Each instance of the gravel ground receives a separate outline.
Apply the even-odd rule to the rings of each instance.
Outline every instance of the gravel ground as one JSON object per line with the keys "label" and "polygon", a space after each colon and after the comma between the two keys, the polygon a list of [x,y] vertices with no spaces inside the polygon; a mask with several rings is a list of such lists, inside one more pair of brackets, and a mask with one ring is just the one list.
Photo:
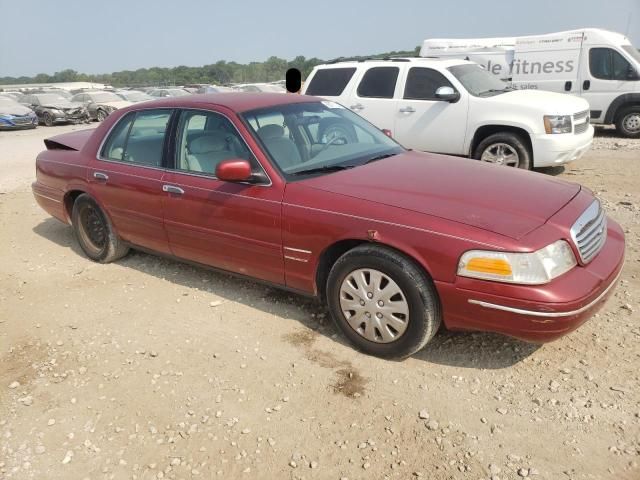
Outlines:
{"label": "gravel ground", "polygon": [[7,165],[0,178],[0,479],[178,479],[197,478],[380,479],[624,479],[640,479],[640,327],[638,323],[640,275],[640,142],[611,137],[608,131],[599,131],[592,150],[582,160],[566,168],[548,169],[543,173],[586,185],[598,194],[613,217],[624,226],[628,243],[626,263],[617,291],[598,315],[572,334],[550,344],[536,346],[493,334],[440,332],[423,351],[400,363],[357,354],[335,331],[323,307],[313,302],[258,284],[136,252],[114,264],[96,265],[82,255],[69,227],[50,218],[37,207],[29,190],[35,154],[42,149],[42,138],[80,127],[56,127],[0,135],[0,160]]}

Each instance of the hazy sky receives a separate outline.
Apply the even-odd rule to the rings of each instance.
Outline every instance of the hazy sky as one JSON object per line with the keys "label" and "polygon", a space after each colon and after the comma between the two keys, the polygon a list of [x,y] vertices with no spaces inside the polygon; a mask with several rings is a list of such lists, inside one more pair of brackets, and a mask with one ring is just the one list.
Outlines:
{"label": "hazy sky", "polygon": [[69,68],[86,73],[101,73],[152,66],[203,65],[223,59],[241,62],[261,61],[273,55],[289,59],[299,55],[326,59],[344,56],[414,48],[428,37],[457,37],[504,36],[544,33],[589,26],[627,33],[635,46],[640,47],[640,0],[536,0],[525,2],[518,0],[298,0],[293,2],[273,0],[231,0],[223,2],[212,0],[101,0],[0,0],[0,77],[51,73]]}

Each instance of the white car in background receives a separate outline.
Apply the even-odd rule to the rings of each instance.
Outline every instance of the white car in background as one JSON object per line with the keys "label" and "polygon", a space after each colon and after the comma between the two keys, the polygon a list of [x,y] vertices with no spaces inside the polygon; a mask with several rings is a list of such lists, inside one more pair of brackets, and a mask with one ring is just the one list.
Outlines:
{"label": "white car in background", "polygon": [[[574,96],[542,91],[514,90],[478,65],[470,61],[417,58],[396,58],[392,59],[328,64],[315,67],[303,87],[303,93],[333,100],[351,109],[391,135],[405,147],[417,150],[472,157],[483,161],[526,169],[560,165],[579,159],[590,147],[595,133],[589,122],[589,106],[586,100]],[[326,143],[349,143],[355,134],[346,127],[337,124],[321,126]]]}
{"label": "white car in background", "polygon": [[71,98],[70,102],[80,103],[85,106],[89,114],[90,119],[101,122],[112,112],[120,108],[124,108],[134,103],[123,99],[118,95],[111,91],[100,90],[98,91],[87,91],[78,93]]}

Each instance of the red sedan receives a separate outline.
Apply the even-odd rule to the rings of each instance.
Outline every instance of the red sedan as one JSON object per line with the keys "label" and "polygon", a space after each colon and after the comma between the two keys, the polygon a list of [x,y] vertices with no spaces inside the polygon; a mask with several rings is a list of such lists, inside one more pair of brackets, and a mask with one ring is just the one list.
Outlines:
{"label": "red sedan", "polygon": [[619,225],[606,216],[598,200],[586,188],[547,176],[459,158],[408,151],[357,115],[335,103],[300,95],[230,93],[167,99],[140,104],[114,112],[95,130],[60,135],[44,141],[48,149],[37,157],[37,179],[32,188],[39,205],[56,218],[73,225],[79,243],[89,259],[106,263],[124,256],[130,247],[145,249],[258,279],[287,289],[324,298],[339,329],[363,352],[386,357],[405,357],[424,347],[443,322],[449,329],[494,331],[531,341],[550,341],[578,327],[601,306],[615,285],[624,259],[624,235]]}

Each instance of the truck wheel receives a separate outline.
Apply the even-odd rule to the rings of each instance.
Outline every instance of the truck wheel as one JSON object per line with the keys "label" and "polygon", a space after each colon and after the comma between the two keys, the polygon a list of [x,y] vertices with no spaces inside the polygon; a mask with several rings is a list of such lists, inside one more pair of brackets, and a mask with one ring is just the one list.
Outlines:
{"label": "truck wheel", "polygon": [[621,110],[617,117],[616,126],[618,133],[628,138],[640,138],[640,105],[627,107]]}
{"label": "truck wheel", "polygon": [[439,298],[430,278],[411,261],[401,254],[386,248],[367,244],[352,249],[337,260],[330,271],[326,286],[328,307],[336,325],[357,348],[368,354],[388,358],[403,358],[411,355],[423,348],[436,333],[441,323],[441,314]]}
{"label": "truck wheel", "polygon": [[129,247],[121,241],[107,217],[92,197],[87,194],[81,194],[74,202],[72,213],[72,223],[76,237],[84,253],[92,260],[101,263],[108,263],[116,260],[128,254]]}
{"label": "truck wheel", "polygon": [[508,132],[500,132],[489,136],[482,140],[476,148],[474,153],[473,158],[498,165],[514,167],[524,169],[532,169],[531,155],[525,143],[520,135]]}

